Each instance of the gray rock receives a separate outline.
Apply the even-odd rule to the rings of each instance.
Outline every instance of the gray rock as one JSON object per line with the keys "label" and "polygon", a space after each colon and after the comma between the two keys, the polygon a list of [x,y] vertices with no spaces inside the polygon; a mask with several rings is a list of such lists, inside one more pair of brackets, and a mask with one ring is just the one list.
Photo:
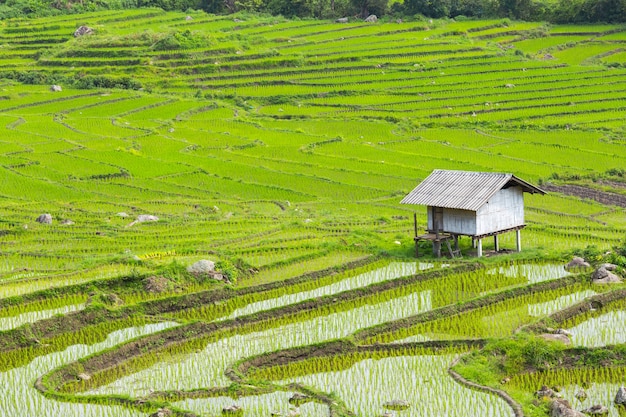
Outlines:
{"label": "gray rock", "polygon": [[158,409],[155,413],[149,415],[151,416],[148,417],[168,417],[172,415],[172,411],[166,408],[160,408],[162,409]]}
{"label": "gray rock", "polygon": [[312,400],[310,396],[297,392],[295,392],[288,400],[290,404],[293,404],[298,406],[308,402]]}
{"label": "gray rock", "polygon": [[378,19],[376,15],[372,14],[373,15],[369,15],[364,21],[370,23],[375,23],[379,20]]}
{"label": "gray rock", "polygon": [[621,278],[608,270],[605,267],[601,266],[593,272],[591,279],[592,279],[592,283],[602,284],[611,283],[620,283],[622,282]]}
{"label": "gray rock", "polygon": [[116,214],[117,216],[122,217],[129,217],[129,215],[125,212],[120,212]]}
{"label": "gray rock", "polygon": [[348,23],[348,18],[346,17],[342,17],[344,18],[339,18],[334,21],[337,23]]}
{"label": "gray rock", "polygon": [[556,341],[561,342],[567,345],[571,344],[571,340],[569,338],[566,334],[557,334],[543,333],[545,334],[541,334],[538,336],[547,341]]}
{"label": "gray rock", "polygon": [[74,33],[74,37],[80,37],[86,35],[93,34],[94,32],[93,28],[91,28],[87,26],[79,26]]}
{"label": "gray rock", "polygon": [[515,86],[515,84],[509,83],[508,83],[503,87],[508,88],[514,88]]}
{"label": "gray rock", "polygon": [[160,219],[156,216],[152,215],[143,214],[137,216],[137,222],[148,222],[157,221]]}
{"label": "gray rock", "polygon": [[208,260],[199,260],[187,268],[188,272],[195,275],[207,275],[215,271],[215,262]]}
{"label": "gray rock", "polygon": [[564,335],[570,337],[572,336],[571,332],[568,331],[564,329],[560,328],[554,331],[554,334]]}
{"label": "gray rock", "polygon": [[186,22],[187,21],[192,21],[193,19],[193,17],[188,15],[185,17]]}
{"label": "gray rock", "polygon": [[539,389],[539,390],[534,393],[535,397],[540,398],[538,399],[545,398],[557,398],[558,394],[552,389],[545,385]]}
{"label": "gray rock", "polygon": [[585,417],[585,415],[578,411],[572,408],[570,404],[566,400],[560,399],[556,399],[550,403],[550,417]]}
{"label": "gray rock", "polygon": [[62,91],[62,87],[59,85],[51,85],[50,90],[52,92],[60,92]]}
{"label": "gray rock", "polygon": [[36,222],[43,224],[52,224],[52,218],[51,214],[47,213],[45,213],[40,215],[36,218]]}
{"label": "gray rock", "polygon": [[615,271],[618,267],[617,265],[609,263],[604,263],[599,266],[604,268],[608,271]]}
{"label": "gray rock", "polygon": [[618,405],[626,406],[626,388],[622,385],[618,390],[615,397],[614,402],[617,406]]}
{"label": "gray rock", "polygon": [[241,414],[243,413],[243,410],[241,406],[234,404],[233,405],[224,407],[222,410],[223,415],[224,414],[228,414],[232,415]]}
{"label": "gray rock", "polygon": [[607,415],[609,413],[609,409],[605,406],[598,404],[597,404],[583,410],[581,410],[582,413],[590,415],[595,416]]}
{"label": "gray rock", "polygon": [[583,268],[589,268],[590,264],[580,257],[574,257],[565,267],[566,270],[569,270]]}

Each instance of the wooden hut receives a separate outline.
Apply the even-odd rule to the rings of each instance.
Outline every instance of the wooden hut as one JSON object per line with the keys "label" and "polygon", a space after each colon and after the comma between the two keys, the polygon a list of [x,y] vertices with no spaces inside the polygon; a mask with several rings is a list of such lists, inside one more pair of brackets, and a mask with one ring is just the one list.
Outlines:
{"label": "wooden hut", "polygon": [[[511,174],[444,170],[435,170],[400,202],[402,203],[427,206],[428,223],[426,235],[417,235],[417,225],[415,216],[415,233],[416,255],[418,254],[418,241],[427,239],[433,243],[433,251],[437,256],[441,256],[441,244],[446,244],[451,256],[459,255],[458,236],[471,236],[478,256],[482,256],[482,239],[493,236],[496,251],[499,250],[498,234],[516,231],[517,252],[521,250],[521,239],[520,230],[525,226],[523,193],[546,194],[543,190]],[[451,239],[454,243],[454,250],[451,246]]]}

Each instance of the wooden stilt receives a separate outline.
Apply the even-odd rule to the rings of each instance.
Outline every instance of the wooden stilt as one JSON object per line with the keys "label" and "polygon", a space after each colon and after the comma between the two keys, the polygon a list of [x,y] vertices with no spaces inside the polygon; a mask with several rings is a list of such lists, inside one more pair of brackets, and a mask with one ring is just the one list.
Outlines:
{"label": "wooden stilt", "polygon": [[482,239],[478,238],[480,239],[477,239],[477,257],[482,257],[483,252],[482,249]]}
{"label": "wooden stilt", "polygon": [[494,248],[497,253],[499,250],[499,241],[497,233],[495,236],[494,234]]}
{"label": "wooden stilt", "polygon": [[519,230],[516,230],[516,248],[517,252],[521,252],[521,230],[517,229]]}

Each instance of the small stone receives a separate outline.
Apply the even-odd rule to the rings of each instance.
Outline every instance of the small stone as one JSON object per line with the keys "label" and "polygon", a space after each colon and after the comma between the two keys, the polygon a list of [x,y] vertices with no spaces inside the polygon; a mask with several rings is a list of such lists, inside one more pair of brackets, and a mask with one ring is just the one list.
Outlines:
{"label": "small stone", "polygon": [[116,214],[119,217],[123,217],[125,218],[130,216],[125,212],[120,212]]}
{"label": "small stone", "polygon": [[192,21],[193,19],[193,17],[188,15],[185,17],[186,22],[187,21]]}
{"label": "small stone", "polygon": [[506,83],[508,84],[505,84],[505,88],[514,88],[515,86],[515,84],[510,83]]}
{"label": "small stone", "polygon": [[344,18],[339,18],[334,21],[337,23],[348,23],[348,18],[346,17],[342,17]]}
{"label": "small stone", "polygon": [[64,225],[71,225],[75,224],[72,220],[68,219],[65,219],[61,221],[61,224]]}
{"label": "small stone", "polygon": [[91,376],[89,374],[85,373],[81,373],[77,376],[79,380],[83,381],[87,381],[91,379]]}
{"label": "small stone", "polygon": [[60,92],[62,91],[62,87],[59,85],[51,85],[50,90],[52,92]]}

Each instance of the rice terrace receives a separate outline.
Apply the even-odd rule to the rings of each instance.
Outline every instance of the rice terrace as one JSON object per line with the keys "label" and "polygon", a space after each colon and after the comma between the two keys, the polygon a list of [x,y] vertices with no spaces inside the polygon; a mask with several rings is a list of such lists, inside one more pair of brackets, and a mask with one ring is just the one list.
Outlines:
{"label": "rice terrace", "polygon": [[[215,14],[138,8],[0,20],[0,381],[0,416],[127,417],[204,416],[475,417],[626,415],[626,213],[626,25],[618,23],[559,24],[506,19],[386,18],[379,21],[287,18],[258,13]],[[433,241],[413,239],[430,228],[427,208],[399,202],[435,170],[511,174],[536,192],[523,194],[524,224],[480,241],[457,235],[458,249],[433,254]]]}

